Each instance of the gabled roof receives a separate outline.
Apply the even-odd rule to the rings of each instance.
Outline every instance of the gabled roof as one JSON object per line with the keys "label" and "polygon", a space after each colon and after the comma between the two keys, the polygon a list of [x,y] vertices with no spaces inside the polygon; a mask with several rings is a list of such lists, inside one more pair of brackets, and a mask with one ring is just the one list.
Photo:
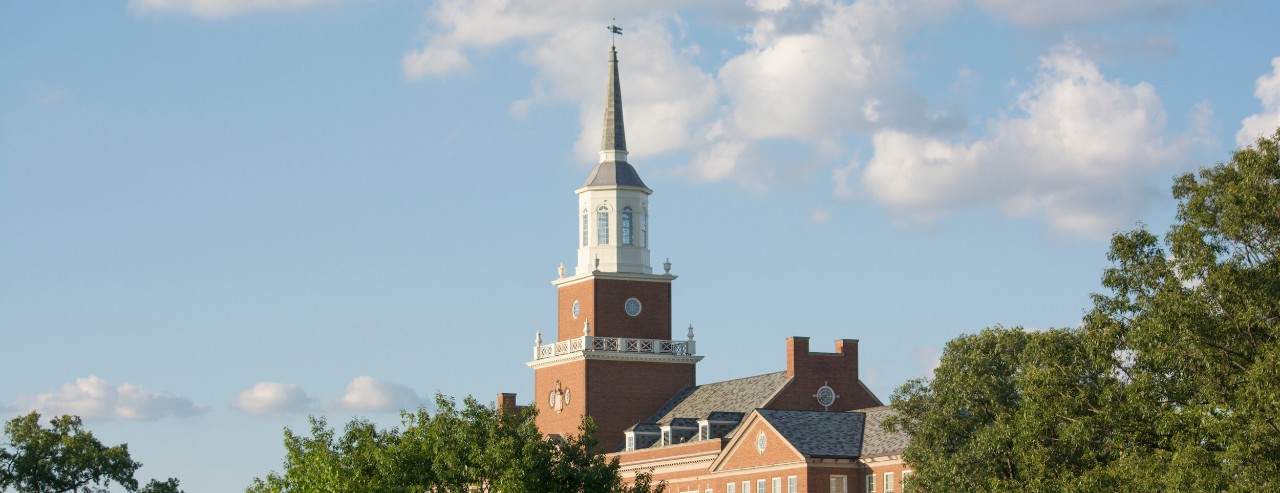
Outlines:
{"label": "gabled roof", "polygon": [[766,374],[684,388],[675,395],[646,422],[666,425],[676,418],[686,418],[703,419],[715,413],[747,413],[766,404],[787,381],[786,371]]}
{"label": "gabled roof", "polygon": [[808,458],[856,458],[863,454],[863,433],[866,416],[862,413],[757,409],[756,412],[800,453]]}
{"label": "gabled roof", "polygon": [[850,412],[865,414],[866,418],[862,444],[862,457],[871,457],[900,454],[905,449],[909,442],[909,438],[904,431],[892,432],[882,428],[884,419],[897,413],[891,407],[887,406],[863,409]]}

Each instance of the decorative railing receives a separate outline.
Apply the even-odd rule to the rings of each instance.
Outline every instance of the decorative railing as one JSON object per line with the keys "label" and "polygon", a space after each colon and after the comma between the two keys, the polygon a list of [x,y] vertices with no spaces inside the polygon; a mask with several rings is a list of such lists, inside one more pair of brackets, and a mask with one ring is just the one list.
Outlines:
{"label": "decorative railing", "polygon": [[628,338],[618,337],[604,337],[585,336],[572,339],[534,346],[535,360],[584,351],[690,356],[695,354],[695,341],[691,340],[682,341]]}

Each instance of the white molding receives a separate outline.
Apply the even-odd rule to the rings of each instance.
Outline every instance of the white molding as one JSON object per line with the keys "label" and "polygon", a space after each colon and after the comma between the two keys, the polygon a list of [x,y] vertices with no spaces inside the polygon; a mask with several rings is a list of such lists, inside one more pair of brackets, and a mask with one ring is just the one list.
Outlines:
{"label": "white molding", "polygon": [[685,364],[695,364],[704,358],[700,355],[680,356],[675,355],[636,353],[604,351],[599,352],[591,351],[580,351],[548,358],[527,362],[527,366],[535,370],[567,363],[586,360],[623,361],[634,361],[660,363]]}
{"label": "white molding", "polygon": [[562,287],[591,279],[639,281],[646,282],[665,282],[669,283],[678,278],[678,276],[669,274],[647,274],[612,272],[589,272],[561,278],[551,281],[552,284],[558,287]]}

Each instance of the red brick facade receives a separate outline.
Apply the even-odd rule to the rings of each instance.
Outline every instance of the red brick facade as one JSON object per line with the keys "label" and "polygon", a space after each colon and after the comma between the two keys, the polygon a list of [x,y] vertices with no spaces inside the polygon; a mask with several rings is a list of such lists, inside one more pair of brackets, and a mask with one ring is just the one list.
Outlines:
{"label": "red brick facade", "polygon": [[[787,374],[791,379],[787,386],[765,407],[777,409],[828,411],[845,411],[883,405],[861,382],[858,375],[858,341],[850,339],[836,340],[836,353],[810,352],[808,337],[789,337],[787,341]],[[838,397],[832,405],[825,409],[818,402],[814,395],[818,389],[825,385],[831,387]]]}
{"label": "red brick facade", "polygon": [[[560,286],[558,293],[558,340],[582,337],[584,322],[590,322],[592,336],[672,340],[671,303],[672,288],[670,278],[655,276],[653,280],[631,280],[590,277],[580,281]],[[638,316],[632,317],[625,312],[624,306],[627,300],[633,297],[640,301],[642,309]],[[572,309],[575,301],[579,303],[580,311],[577,319],[573,315]]]}

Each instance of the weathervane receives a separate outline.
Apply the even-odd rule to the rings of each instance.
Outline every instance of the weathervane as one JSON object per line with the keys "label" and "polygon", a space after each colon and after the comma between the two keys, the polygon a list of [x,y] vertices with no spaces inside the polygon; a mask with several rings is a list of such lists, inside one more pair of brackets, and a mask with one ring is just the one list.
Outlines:
{"label": "weathervane", "polygon": [[622,35],[622,28],[616,25],[616,18],[613,18],[613,23],[606,28],[612,33],[612,46],[616,47],[616,35]]}

